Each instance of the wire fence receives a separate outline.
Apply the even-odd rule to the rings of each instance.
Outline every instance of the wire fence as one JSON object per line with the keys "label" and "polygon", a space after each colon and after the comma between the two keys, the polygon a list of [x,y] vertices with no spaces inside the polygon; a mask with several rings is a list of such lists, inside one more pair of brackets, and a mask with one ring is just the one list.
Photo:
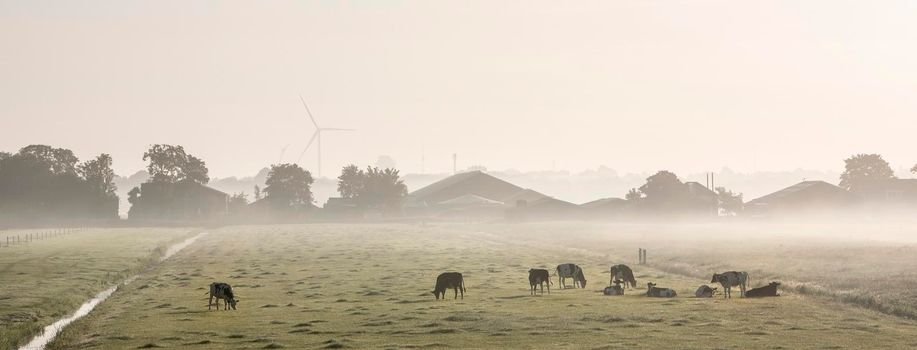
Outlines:
{"label": "wire fence", "polygon": [[54,238],[61,237],[86,230],[86,227],[66,227],[64,228],[56,228],[36,230],[18,231],[0,231],[0,248],[6,248]]}

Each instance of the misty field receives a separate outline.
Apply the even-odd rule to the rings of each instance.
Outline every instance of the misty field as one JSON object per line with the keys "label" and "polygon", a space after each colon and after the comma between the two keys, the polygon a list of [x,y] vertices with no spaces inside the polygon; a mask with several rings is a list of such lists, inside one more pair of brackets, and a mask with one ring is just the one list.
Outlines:
{"label": "misty field", "polygon": [[[162,247],[187,235],[189,229],[87,229],[82,231],[8,247],[0,248],[0,349],[9,349],[26,341],[44,326],[63,316],[73,313],[85,300],[141,269],[157,256]],[[0,231],[0,237],[19,234],[32,231]]]}
{"label": "misty field", "polygon": [[[641,347],[696,349],[712,348],[812,349],[869,348],[903,348],[917,346],[917,322],[824,297],[790,293],[770,299],[694,299],[693,290],[710,279],[634,265],[637,246],[648,247],[650,264],[674,251],[651,238],[658,228],[576,224],[516,225],[339,225],[235,226],[214,231],[120,290],[88,316],[68,327],[50,347],[56,349],[198,348],[203,349],[318,348],[608,348]],[[529,296],[526,270],[535,267],[551,268],[566,261],[581,264],[589,281],[586,288],[561,290],[555,282],[550,295]],[[634,267],[641,288],[621,297],[605,297],[599,292],[608,282],[607,268],[613,263],[627,263]],[[465,275],[467,290],[464,300],[435,300],[430,293],[437,273],[457,270]],[[231,282],[240,301],[236,311],[207,311],[206,288],[213,281]],[[676,299],[651,299],[642,295],[649,280],[678,291]],[[698,249],[710,241],[687,240],[681,244]],[[685,256],[701,257],[698,250],[684,249]],[[765,280],[752,275],[752,285],[766,284]],[[739,259],[732,261],[737,270],[746,265]],[[700,265],[716,259],[706,255]],[[658,260],[663,268],[672,262]]]}

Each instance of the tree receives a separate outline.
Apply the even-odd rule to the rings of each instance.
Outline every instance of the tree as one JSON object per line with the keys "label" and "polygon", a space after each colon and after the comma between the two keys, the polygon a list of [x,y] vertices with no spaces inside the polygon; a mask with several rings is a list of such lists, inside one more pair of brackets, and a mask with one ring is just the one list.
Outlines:
{"label": "tree", "polygon": [[311,206],[313,199],[311,191],[311,186],[314,181],[310,173],[297,165],[287,164],[272,165],[263,190],[266,199],[276,207],[285,209],[292,208],[305,208]]}
{"label": "tree", "polygon": [[346,166],[342,169],[342,173],[338,178],[338,184],[337,188],[342,198],[347,198],[351,199],[356,197],[364,185],[365,176],[364,172],[355,165],[353,164]]}
{"label": "tree", "polygon": [[208,171],[204,161],[192,155],[186,153],[183,147],[163,144],[155,144],[143,154],[143,161],[149,160],[148,171],[151,177],[151,182],[159,182],[174,183],[187,180],[200,184],[205,184],[209,182]]}
{"label": "tree", "polygon": [[881,155],[877,154],[857,154],[845,160],[845,171],[841,174],[839,186],[848,190],[854,189],[858,186],[870,181],[878,180],[891,179],[895,178],[894,173],[888,162],[883,159]]}
{"label": "tree", "polygon": [[23,148],[19,151],[18,155],[31,161],[36,162],[48,167],[52,174],[56,175],[76,173],[76,167],[78,159],[71,150],[60,148],[55,148],[45,145],[30,145]]}
{"label": "tree", "polygon": [[242,214],[246,210],[248,203],[248,199],[246,194],[244,192],[240,193],[234,194],[229,198],[228,209],[230,215],[238,215]]}
{"label": "tree", "polygon": [[210,179],[208,175],[208,170],[204,161],[194,156],[189,154],[185,163],[182,169],[184,180],[189,180],[201,184],[207,184]]}
{"label": "tree", "polygon": [[107,154],[100,154],[97,158],[83,163],[78,166],[78,172],[88,184],[95,193],[105,196],[114,195],[117,188],[113,181],[115,176],[114,172],[111,168],[112,162],[111,156]]}
{"label": "tree", "polygon": [[737,194],[723,187],[718,187],[714,189],[717,194],[719,208],[723,210],[728,215],[734,215],[742,211],[744,203],[743,202],[743,196],[741,192]]}
{"label": "tree", "polygon": [[400,176],[398,170],[392,168],[382,169],[374,167],[368,167],[364,173],[364,179],[356,195],[357,204],[361,207],[380,209],[391,212],[399,210],[405,196],[407,196],[407,188]]}
{"label": "tree", "polygon": [[633,188],[629,190],[625,196],[625,199],[629,201],[633,201],[638,200],[642,198],[642,194],[635,188]]}
{"label": "tree", "polygon": [[254,197],[255,201],[261,200],[262,198],[262,193],[261,189],[258,185],[254,185]]}
{"label": "tree", "polygon": [[[917,164],[916,164],[909,170],[913,173],[917,173]],[[1,157],[0,157],[1,160],[3,158]]]}
{"label": "tree", "polygon": [[638,189],[649,201],[664,201],[673,199],[684,195],[686,191],[686,186],[674,173],[664,170],[662,170],[647,178],[647,182]]}

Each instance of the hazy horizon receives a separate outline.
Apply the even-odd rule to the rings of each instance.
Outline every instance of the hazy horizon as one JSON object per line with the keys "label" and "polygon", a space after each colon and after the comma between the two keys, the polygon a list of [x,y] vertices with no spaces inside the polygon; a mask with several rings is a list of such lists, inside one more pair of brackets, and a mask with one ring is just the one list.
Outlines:
{"label": "hazy horizon", "polygon": [[[912,143],[917,99],[909,98],[917,86],[917,21],[913,21],[915,2],[847,3],[826,1],[732,2],[517,2],[358,2],[159,2],[99,1],[88,3],[0,0],[0,124],[8,126],[0,139],[0,150],[14,151],[31,143],[70,148],[82,159],[110,152],[117,172],[125,177],[145,167],[141,154],[152,143],[179,144],[206,161],[213,177],[248,176],[271,163],[295,161],[313,132],[297,96],[303,94],[320,126],[359,129],[323,136],[324,176],[333,178],[344,164],[372,165],[380,154],[392,155],[404,173],[451,173],[453,152],[458,154],[458,169],[479,165],[492,169],[585,171],[604,165],[621,173],[644,173],[666,168],[680,174],[729,168],[737,172],[811,170],[841,171],[844,158],[856,153],[881,153],[894,169],[910,168],[917,159]],[[314,173],[316,156],[313,148],[299,163]]]}

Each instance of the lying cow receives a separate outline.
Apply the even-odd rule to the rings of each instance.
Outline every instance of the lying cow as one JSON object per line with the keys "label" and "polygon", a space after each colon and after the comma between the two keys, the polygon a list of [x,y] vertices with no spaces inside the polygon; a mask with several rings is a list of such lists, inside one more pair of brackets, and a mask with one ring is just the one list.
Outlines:
{"label": "lying cow", "polygon": [[624,295],[624,290],[621,284],[623,283],[622,281],[618,280],[614,280],[613,283],[615,285],[604,288],[603,293],[605,295],[611,296],[620,295]]}
{"label": "lying cow", "polygon": [[771,282],[769,285],[748,290],[745,294],[745,297],[775,297],[780,295],[777,292],[777,288],[781,284],[778,282]]}
{"label": "lying cow", "polygon": [[731,298],[731,287],[739,286],[741,291],[741,296],[745,297],[746,286],[748,279],[748,274],[745,272],[728,271],[721,274],[715,273],[712,278],[711,283],[719,283],[723,286],[724,298]]}
{"label": "lying cow", "polygon": [[633,273],[631,269],[626,265],[621,264],[617,265],[611,266],[610,271],[610,283],[616,280],[620,280],[624,282],[625,289],[629,283],[631,288],[636,288],[636,281]]}
{"label": "lying cow", "polygon": [[544,269],[529,269],[529,279],[531,291],[531,295],[535,295],[536,288],[540,286],[541,290],[541,294],[544,294],[544,285],[547,284],[548,286],[548,292],[550,295],[550,287],[551,283],[549,274],[548,270]]}
{"label": "lying cow", "polygon": [[446,272],[440,274],[437,278],[435,287],[432,292],[438,301],[441,295],[444,300],[445,298],[445,294],[446,290],[452,288],[455,293],[455,299],[457,299],[460,291],[463,300],[465,288],[462,274],[457,272]]}
{"label": "lying cow", "polygon": [[210,285],[208,309],[209,311],[213,305],[213,299],[216,298],[216,306],[219,311],[219,301],[224,299],[224,310],[226,310],[230,307],[234,310],[236,310],[236,305],[239,300],[235,298],[232,288],[229,284],[220,282],[214,282]]}
{"label": "lying cow", "polygon": [[673,289],[665,288],[659,288],[655,287],[656,283],[647,283],[647,297],[661,297],[668,298],[677,296],[677,293]]}
{"label": "lying cow", "polygon": [[578,283],[580,287],[585,288],[586,286],[586,280],[583,273],[582,269],[578,265],[571,263],[567,263],[556,266],[556,270],[561,288],[566,288],[564,283],[566,278],[572,278],[574,281],[574,288],[576,288]]}
{"label": "lying cow", "polygon": [[696,290],[695,295],[698,298],[711,298],[715,295],[717,288],[712,288],[707,285],[702,285]]}

